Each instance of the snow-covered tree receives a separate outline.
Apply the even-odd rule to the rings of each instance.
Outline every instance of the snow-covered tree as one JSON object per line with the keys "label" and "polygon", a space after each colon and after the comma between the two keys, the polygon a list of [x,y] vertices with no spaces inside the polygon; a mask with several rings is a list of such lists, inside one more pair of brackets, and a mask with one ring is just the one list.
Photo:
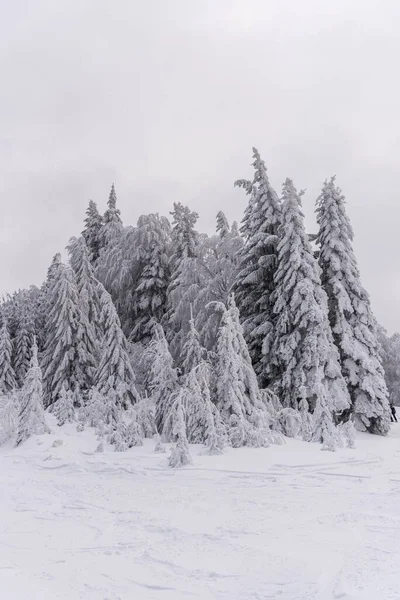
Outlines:
{"label": "snow-covered tree", "polygon": [[16,323],[16,328],[13,347],[13,367],[18,385],[21,387],[30,364],[30,357],[31,349],[35,335],[35,326],[32,311],[31,313],[30,308],[25,300],[20,303]]}
{"label": "snow-covered tree", "polygon": [[78,387],[82,390],[88,390],[92,382],[93,362],[90,346],[87,342],[88,338],[84,333],[79,303],[79,297],[74,274],[71,268],[61,262],[61,256],[57,254],[52,278],[49,283],[48,294],[48,303],[51,308],[47,317],[45,347],[43,353],[43,360],[45,407],[52,405],[58,398],[62,390],[73,392]]}
{"label": "snow-covered tree", "polygon": [[243,222],[241,230],[245,240],[245,244],[240,254],[240,261],[237,278],[234,286],[236,301],[239,309],[245,337],[248,345],[254,368],[261,384],[264,388],[270,381],[270,371],[266,374],[266,365],[269,361],[269,356],[264,343],[266,337],[271,337],[274,324],[271,296],[274,290],[274,276],[277,265],[277,255],[278,232],[281,221],[281,206],[278,196],[270,184],[265,164],[257,150],[253,147],[253,157],[254,177],[252,182],[241,180],[236,181],[235,185],[244,188],[251,197]]}
{"label": "snow-covered tree", "polygon": [[179,360],[180,355],[186,336],[189,319],[190,308],[203,285],[203,274],[199,266],[198,256],[199,234],[194,228],[198,218],[198,214],[180,203],[174,203],[172,234],[172,248],[173,252],[170,261],[171,278],[167,291],[167,311],[163,322],[165,327],[167,338],[171,346],[171,352],[175,359]]}
{"label": "snow-covered tree", "polygon": [[[307,413],[313,413],[315,417],[313,424],[312,440],[316,438],[316,431],[325,432],[322,422],[332,421],[332,413],[339,414],[349,407],[349,398],[345,382],[341,374],[337,349],[334,344],[328,320],[326,295],[321,285],[320,272],[304,227],[304,218],[301,209],[301,200],[291,180],[287,179],[283,186],[282,223],[279,232],[279,242],[277,248],[278,265],[274,278],[275,289],[272,296],[274,313],[277,317],[271,347],[266,349],[271,361],[268,366],[274,376],[274,388],[284,407],[290,407],[303,413],[304,419],[308,420]],[[324,441],[322,437],[317,441]]]}
{"label": "snow-covered tree", "polygon": [[269,427],[267,411],[262,399],[243,333],[242,327],[239,320],[239,313],[232,295],[228,302],[228,309],[221,303],[215,304],[215,309],[221,311],[222,315],[216,350],[214,370],[215,382],[215,402],[227,431],[229,442],[234,448],[245,445],[254,446],[268,445]]}
{"label": "snow-covered tree", "polygon": [[104,336],[102,348],[102,355],[95,379],[99,392],[106,396],[113,392],[117,395],[116,402],[119,407],[127,407],[134,403],[139,399],[135,385],[135,376],[129,358],[127,340],[121,328],[119,319],[111,297],[106,290],[102,288],[100,297],[101,305],[100,321],[104,332]]}
{"label": "snow-covered tree", "polygon": [[165,426],[170,432],[169,438],[175,441],[175,445],[173,446],[169,460],[169,465],[174,468],[182,467],[192,463],[192,459],[190,453],[189,446],[186,434],[185,419],[185,414],[182,400],[183,390],[177,392],[176,397],[172,405],[168,414]]}
{"label": "snow-covered tree", "polygon": [[361,284],[357,263],[352,245],[353,231],[345,207],[345,199],[340,189],[335,185],[335,177],[324,183],[322,191],[317,201],[317,219],[319,226],[317,241],[319,248],[319,262],[322,272],[322,284],[328,296],[329,318],[334,340],[340,355],[341,368],[349,391],[356,428],[383,435],[387,433],[390,427],[390,411],[388,397],[380,355],[380,347],[377,337],[377,324],[371,309],[369,296]]}
{"label": "snow-covered tree", "polygon": [[383,327],[378,327],[378,340],[381,346],[381,359],[385,374],[385,379],[389,395],[389,403],[396,406],[400,406],[400,334],[396,333],[389,337]]}
{"label": "snow-covered tree", "polygon": [[217,219],[217,223],[216,230],[218,235],[222,238],[226,237],[230,232],[230,229],[228,221],[225,215],[222,211],[218,211],[216,219]]}
{"label": "snow-covered tree", "polygon": [[100,318],[100,309],[101,285],[95,276],[93,267],[90,261],[88,248],[83,237],[77,238],[72,237],[67,248],[70,255],[70,263],[74,272],[79,296],[79,302],[80,308],[82,333],[86,338],[86,343],[89,349],[93,359],[93,366],[95,365],[104,332],[101,327]]}
{"label": "snow-covered tree", "polygon": [[3,317],[3,322],[0,331],[0,394],[6,394],[17,387],[15,375],[12,365],[12,344],[6,320]]}
{"label": "snow-covered tree", "polygon": [[117,198],[114,185],[113,183],[111,189],[107,205],[107,209],[104,214],[103,220],[103,224],[99,233],[100,244],[102,251],[110,244],[114,244],[117,239],[121,236],[123,229],[122,221],[120,215],[120,211],[117,207]]}
{"label": "snow-covered tree", "polygon": [[26,375],[23,387],[20,396],[20,406],[19,423],[16,444],[17,446],[33,435],[37,435],[51,432],[46,423],[43,402],[42,379],[42,373],[38,361],[36,340],[34,340],[31,351],[32,356],[29,370]]}
{"label": "snow-covered tree", "polygon": [[196,328],[193,316],[192,312],[189,324],[189,329],[186,340],[182,350],[182,357],[181,361],[182,367],[182,372],[185,374],[189,374],[193,368],[199,365],[205,357],[205,350],[200,343],[199,334]]}
{"label": "snow-covered tree", "polygon": [[75,421],[74,396],[70,389],[67,391],[63,388],[58,399],[52,406],[52,412],[57,419],[58,425],[62,426],[66,423],[71,423]]}
{"label": "snow-covered tree", "polygon": [[218,302],[227,303],[228,298],[236,279],[238,264],[238,257],[243,246],[243,240],[237,231],[230,231],[222,237],[216,236],[205,239],[200,248],[201,252],[198,259],[199,267],[202,271],[202,277],[199,281],[199,289],[193,304],[194,313],[202,342],[208,351],[212,351],[215,346],[221,316],[219,312],[209,309],[210,302]]}
{"label": "snow-covered tree", "polygon": [[150,340],[154,322],[161,322],[166,311],[167,291],[169,280],[169,260],[170,226],[169,222],[165,217],[161,217],[156,213],[139,217],[135,239],[137,250],[137,260],[140,266],[140,273],[137,279],[132,296],[132,303],[134,318],[133,328],[130,338],[136,342]]}
{"label": "snow-covered tree", "polygon": [[88,248],[90,261],[95,266],[99,258],[102,245],[101,234],[103,223],[103,219],[98,210],[97,205],[94,201],[90,200],[86,211],[85,226],[82,235]]}
{"label": "snow-covered tree", "polygon": [[157,431],[162,434],[166,418],[170,410],[173,399],[173,395],[177,388],[178,384],[178,378],[176,370],[173,365],[173,361],[163,329],[159,324],[155,324],[153,332],[153,338],[148,348],[148,352],[151,357],[151,366],[149,376],[148,388],[151,398],[155,405],[155,420]]}

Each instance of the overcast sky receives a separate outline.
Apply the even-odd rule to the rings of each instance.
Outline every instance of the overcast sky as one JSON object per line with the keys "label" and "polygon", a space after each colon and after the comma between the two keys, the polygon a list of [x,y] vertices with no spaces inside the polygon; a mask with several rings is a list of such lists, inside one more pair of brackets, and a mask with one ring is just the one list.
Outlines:
{"label": "overcast sky", "polygon": [[313,228],[314,203],[324,179],[334,173],[345,194],[356,237],[355,246],[365,287],[369,290],[376,315],[390,333],[400,329],[400,237],[399,232],[400,92],[398,60],[400,53],[400,2],[394,0],[59,0],[0,0],[0,71],[2,77],[0,99],[0,292],[41,283],[53,255],[64,248],[70,236],[79,234],[89,197],[95,200],[103,211],[113,180],[125,224],[135,224],[139,214],[157,211],[167,215],[174,201],[182,201],[200,213],[200,228],[211,232],[217,210],[223,209],[230,220],[240,220],[247,200],[242,190],[232,188],[234,179],[251,176],[251,149],[255,144],[267,164],[272,185],[280,192],[282,181],[289,175],[298,187],[308,189],[303,201],[309,229]]}

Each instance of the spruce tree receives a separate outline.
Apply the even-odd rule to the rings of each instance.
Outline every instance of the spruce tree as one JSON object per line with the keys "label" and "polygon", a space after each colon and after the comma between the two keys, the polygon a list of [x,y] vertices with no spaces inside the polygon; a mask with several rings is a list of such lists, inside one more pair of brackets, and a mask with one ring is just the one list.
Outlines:
{"label": "spruce tree", "polygon": [[148,388],[151,398],[155,405],[155,423],[159,434],[162,434],[167,416],[171,407],[173,400],[173,396],[178,386],[178,378],[176,370],[173,365],[173,361],[163,329],[161,325],[155,324],[153,332],[153,338],[148,348],[148,353],[151,358],[151,366],[149,375]]}
{"label": "spruce tree", "polygon": [[136,234],[137,258],[140,272],[136,280],[132,298],[133,315],[134,320],[131,338],[134,342],[149,341],[154,323],[161,321],[166,311],[167,291],[169,280],[169,259],[170,225],[167,219],[156,214],[152,214],[139,217]]}
{"label": "spruce tree", "polygon": [[16,445],[20,444],[33,435],[37,435],[51,432],[46,423],[43,404],[42,375],[37,356],[38,351],[37,347],[36,340],[34,339],[31,351],[32,356],[29,369],[26,375],[23,387],[21,393],[21,404]]}
{"label": "spruce tree", "polygon": [[340,355],[341,368],[349,391],[356,427],[364,431],[385,435],[390,427],[390,412],[388,397],[380,355],[380,347],[377,337],[377,324],[371,309],[369,296],[361,284],[360,275],[352,245],[353,231],[346,212],[344,196],[333,178],[324,183],[322,191],[317,201],[317,219],[319,226],[317,241],[319,248],[319,262],[322,272],[322,283],[328,297],[329,318],[334,340]]}
{"label": "spruce tree", "polygon": [[15,335],[13,347],[13,367],[18,385],[21,387],[23,383],[30,364],[31,353],[31,349],[35,335],[35,324],[29,306],[26,301],[22,300],[20,304],[17,318]]}
{"label": "spruce tree", "polygon": [[114,185],[113,183],[111,189],[107,205],[108,207],[104,214],[102,227],[99,234],[100,244],[102,251],[110,244],[115,244],[121,235],[123,230],[123,224],[120,215],[120,211],[117,207],[117,198]]}
{"label": "spruce tree", "polygon": [[95,382],[99,392],[105,396],[112,394],[115,398],[116,408],[126,408],[135,403],[138,399],[138,394],[135,385],[135,376],[129,359],[128,350],[128,344],[125,336],[121,328],[119,319],[110,295],[102,286],[100,301],[101,301],[101,307],[100,322],[104,332],[101,360],[95,378]]}
{"label": "spruce tree", "polygon": [[[291,180],[287,179],[283,186],[282,223],[279,232],[279,242],[277,248],[278,264],[274,279],[275,289],[272,298],[274,303],[273,308],[277,318],[274,333],[274,337],[269,354],[271,358],[270,370],[275,374],[274,387],[284,407],[289,407],[302,412],[306,421],[308,412],[315,414],[312,437],[314,440],[317,431],[326,431],[321,426],[322,421],[332,422],[332,413],[339,414],[349,407],[349,399],[345,382],[340,372],[338,352],[333,342],[328,320],[326,295],[321,285],[320,272],[304,227],[304,218],[301,209],[301,200]],[[325,441],[321,438],[317,441]]]}
{"label": "spruce tree", "polygon": [[225,215],[222,211],[218,211],[216,219],[217,219],[217,223],[216,230],[218,235],[222,238],[226,237],[230,232],[230,229],[228,221]]}
{"label": "spruce tree", "polygon": [[202,346],[199,339],[199,334],[196,328],[192,312],[191,313],[191,317],[189,323],[189,331],[184,345],[182,351],[182,372],[187,375],[191,370],[199,365],[205,357],[205,350]]}
{"label": "spruce tree", "polygon": [[87,245],[89,253],[89,259],[94,266],[97,264],[102,246],[101,234],[103,223],[103,219],[98,210],[97,205],[94,201],[90,200],[86,211],[85,226],[82,235]]}
{"label": "spruce tree", "polygon": [[17,385],[14,371],[12,367],[12,344],[6,320],[3,316],[3,322],[0,331],[0,394],[7,394],[17,387]]}
{"label": "spruce tree", "polygon": [[179,203],[174,203],[172,235],[172,243],[173,253],[170,260],[171,277],[167,292],[167,311],[164,321],[167,336],[174,359],[179,363],[182,347],[185,342],[189,322],[190,308],[204,284],[204,273],[200,267],[198,258],[199,248],[199,235],[195,228],[198,217],[197,213]]}
{"label": "spruce tree", "polygon": [[62,390],[58,399],[53,405],[52,412],[57,419],[58,426],[62,426],[67,423],[71,423],[75,421],[74,398],[73,393],[69,390],[62,389]]}
{"label": "spruce tree", "polygon": [[77,336],[80,320],[77,288],[72,270],[61,262],[61,257],[59,253],[53,261],[53,271],[47,294],[47,304],[50,308],[47,317],[45,346],[43,353],[43,371],[45,407],[52,405],[58,398],[62,389],[74,391],[76,387],[82,383],[80,373],[77,350],[78,340]]}
{"label": "spruce tree", "polygon": [[256,377],[244,337],[238,310],[232,295],[229,299],[227,308],[221,303],[216,303],[214,307],[222,313],[220,328],[217,342],[214,368],[215,388],[215,402],[227,431],[229,442],[233,447],[246,446],[260,446],[268,444],[269,430],[268,419],[266,409],[262,400]]}
{"label": "spruce tree", "polygon": [[273,335],[274,322],[272,309],[271,296],[274,290],[274,276],[277,265],[276,251],[278,240],[278,232],[281,221],[281,204],[269,181],[265,164],[257,150],[253,147],[253,157],[254,177],[252,182],[241,180],[236,181],[235,185],[244,188],[251,197],[245,216],[241,230],[245,240],[245,245],[240,254],[240,260],[237,279],[234,286],[236,301],[239,309],[245,337],[247,342],[254,367],[262,387],[266,386],[270,381],[270,372],[266,373],[266,366],[269,362],[268,351],[265,350],[264,341]]}

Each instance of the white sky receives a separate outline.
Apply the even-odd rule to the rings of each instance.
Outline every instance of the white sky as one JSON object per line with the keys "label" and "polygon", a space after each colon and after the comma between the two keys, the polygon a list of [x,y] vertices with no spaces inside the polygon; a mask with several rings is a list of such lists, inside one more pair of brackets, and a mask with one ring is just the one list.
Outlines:
{"label": "white sky", "polygon": [[278,192],[285,177],[290,176],[298,188],[308,189],[303,202],[309,228],[313,228],[314,202],[324,179],[334,173],[346,196],[356,238],[355,245],[365,287],[370,291],[376,316],[391,331],[400,330],[400,289],[397,175],[400,155],[398,59],[400,52],[400,1],[353,0],[70,0],[0,1],[0,71],[3,77],[0,98],[0,291],[8,291],[42,281],[54,253],[63,249],[69,237],[80,232],[88,199],[95,199],[103,210],[113,180],[125,224],[134,224],[142,212],[168,213],[174,201],[182,201],[200,213],[200,228],[211,232],[217,210],[224,209],[229,219],[240,220],[247,200],[242,191],[233,188],[234,179],[251,176],[251,147],[257,146],[267,164],[271,181]]}

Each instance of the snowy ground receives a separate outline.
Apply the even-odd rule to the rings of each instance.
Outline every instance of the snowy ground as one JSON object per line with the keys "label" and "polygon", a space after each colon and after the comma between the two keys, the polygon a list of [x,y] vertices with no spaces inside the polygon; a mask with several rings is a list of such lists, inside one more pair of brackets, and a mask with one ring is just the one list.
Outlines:
{"label": "snowy ground", "polygon": [[[181,470],[168,469],[165,455],[154,454],[152,441],[127,453],[93,454],[97,442],[92,431],[77,433],[72,425],[60,429],[52,424],[53,434],[29,440],[22,448],[0,448],[0,597],[6,600],[181,600],[185,599],[268,600],[326,600],[339,599],[392,600],[400,598],[400,424],[395,427],[388,439],[359,434],[356,450],[342,450],[335,453],[321,452],[319,446],[288,440],[286,445],[257,450],[229,450],[222,457],[196,456],[194,466]],[[52,448],[54,439],[63,439],[64,445]]]}

